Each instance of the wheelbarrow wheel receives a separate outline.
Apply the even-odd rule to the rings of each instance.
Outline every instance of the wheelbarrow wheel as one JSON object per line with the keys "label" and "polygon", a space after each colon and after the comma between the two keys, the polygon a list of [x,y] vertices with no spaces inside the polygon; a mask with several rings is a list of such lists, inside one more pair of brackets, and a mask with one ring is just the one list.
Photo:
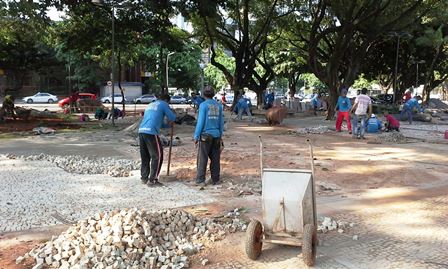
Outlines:
{"label": "wheelbarrow wheel", "polygon": [[317,233],[315,228],[314,225],[310,224],[306,224],[304,228],[303,235],[302,251],[302,255],[304,263],[308,266],[313,266],[315,262],[316,257],[317,237]]}
{"label": "wheelbarrow wheel", "polygon": [[262,245],[263,231],[262,224],[257,220],[253,219],[249,224],[246,233],[246,238],[245,247],[246,253],[249,258],[253,260],[255,260],[260,256],[262,249]]}

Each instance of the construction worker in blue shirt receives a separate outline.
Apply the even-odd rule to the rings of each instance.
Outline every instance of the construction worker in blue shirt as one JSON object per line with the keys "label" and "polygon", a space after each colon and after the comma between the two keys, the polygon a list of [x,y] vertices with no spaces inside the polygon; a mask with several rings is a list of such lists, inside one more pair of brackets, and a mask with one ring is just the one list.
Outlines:
{"label": "construction worker in blue shirt", "polygon": [[247,114],[249,118],[250,121],[252,121],[251,107],[252,105],[250,99],[245,96],[246,95],[241,95],[241,96],[236,105],[235,110],[236,108],[236,113],[238,114],[237,119],[242,120],[242,117],[243,113]]}
{"label": "construction worker in blue shirt", "polygon": [[272,107],[275,99],[274,93],[272,92],[266,92],[265,99],[265,104],[264,109],[268,109]]}
{"label": "construction worker in blue shirt", "polygon": [[160,137],[159,138],[160,129],[164,124],[165,116],[172,125],[176,117],[175,113],[170,108],[168,104],[170,100],[170,96],[167,94],[163,94],[155,101],[149,104],[145,110],[144,115],[138,130],[139,138],[141,161],[141,179],[142,183],[146,184],[150,187],[162,185],[159,181],[159,175],[161,170],[163,159],[163,149]]}
{"label": "construction worker in blue shirt", "polygon": [[205,178],[208,160],[210,159],[211,165],[210,163],[211,179],[214,184],[218,184],[220,180],[220,157],[223,143],[222,142],[222,138],[224,126],[223,106],[215,100],[213,100],[214,92],[211,87],[207,87],[203,92],[203,96],[205,100],[199,107],[197,124],[194,135],[195,145],[198,147],[196,184],[200,186],[206,186]]}
{"label": "construction worker in blue shirt", "polygon": [[403,108],[400,114],[400,120],[403,120],[403,115],[406,113],[408,117],[408,120],[409,124],[412,124],[413,115],[413,111],[414,107],[416,108],[418,112],[423,112],[424,109],[420,106],[419,102],[421,99],[421,97],[419,95],[408,100],[403,106]]}

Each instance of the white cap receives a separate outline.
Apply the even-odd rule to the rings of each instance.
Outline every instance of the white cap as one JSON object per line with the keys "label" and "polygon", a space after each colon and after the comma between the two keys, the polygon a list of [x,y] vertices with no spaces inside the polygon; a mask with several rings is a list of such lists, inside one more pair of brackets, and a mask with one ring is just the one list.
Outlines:
{"label": "white cap", "polygon": [[371,117],[376,117],[376,115],[374,114],[372,114]]}

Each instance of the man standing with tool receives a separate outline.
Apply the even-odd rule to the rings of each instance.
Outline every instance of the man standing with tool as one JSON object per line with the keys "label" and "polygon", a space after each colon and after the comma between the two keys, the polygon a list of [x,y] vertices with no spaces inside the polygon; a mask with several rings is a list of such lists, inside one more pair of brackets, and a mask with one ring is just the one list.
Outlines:
{"label": "man standing with tool", "polygon": [[220,157],[223,146],[222,139],[224,124],[223,106],[213,99],[214,93],[212,87],[208,87],[204,90],[203,95],[206,100],[199,105],[199,113],[197,123],[194,135],[195,144],[198,149],[197,164],[197,170],[196,185],[203,187],[206,185],[205,181],[205,177],[208,160],[209,158],[210,160],[211,179],[214,185],[219,183],[220,179]]}
{"label": "man standing with tool", "polygon": [[159,134],[165,117],[167,117],[171,125],[172,125],[176,117],[175,113],[170,108],[168,104],[170,100],[170,96],[167,94],[162,94],[157,100],[149,104],[144,113],[144,116],[140,125],[138,133],[139,133],[139,137],[141,161],[141,179],[142,183],[146,184],[150,187],[163,185],[158,181],[163,159],[163,149]]}

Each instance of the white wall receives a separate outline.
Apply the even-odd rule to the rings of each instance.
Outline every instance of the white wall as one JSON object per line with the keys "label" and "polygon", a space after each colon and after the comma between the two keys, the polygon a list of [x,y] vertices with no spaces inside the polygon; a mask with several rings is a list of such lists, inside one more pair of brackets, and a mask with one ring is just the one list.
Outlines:
{"label": "white wall", "polygon": [[[123,82],[122,87],[124,90],[124,94],[127,100],[130,101],[142,95],[142,86],[131,85],[127,85]],[[107,85],[101,87],[100,92],[101,97],[110,96],[112,91],[112,86],[107,86]],[[115,85],[114,90],[115,93],[120,93],[120,88],[119,90],[118,85]]]}

